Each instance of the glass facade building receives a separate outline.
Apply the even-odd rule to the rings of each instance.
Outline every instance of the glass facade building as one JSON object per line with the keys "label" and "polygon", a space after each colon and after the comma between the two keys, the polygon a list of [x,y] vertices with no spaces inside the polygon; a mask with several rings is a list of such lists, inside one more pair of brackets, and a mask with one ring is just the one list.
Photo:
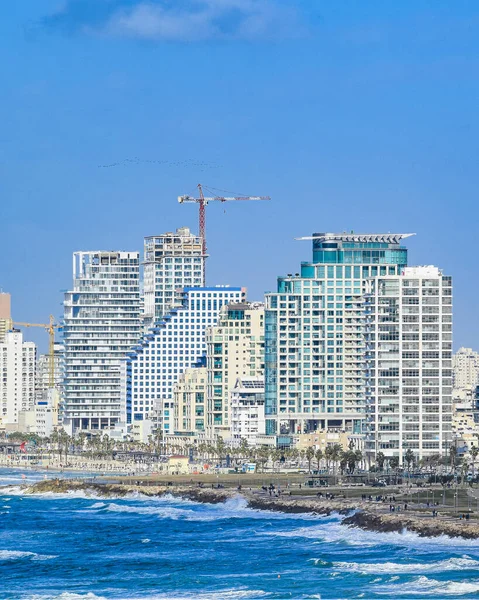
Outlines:
{"label": "glass facade building", "polygon": [[348,234],[316,233],[311,237],[313,244],[313,258],[311,262],[302,262],[300,273],[278,278],[277,293],[266,293],[265,332],[265,400],[266,434],[284,434],[305,433],[322,429],[341,429],[354,433],[364,433],[366,413],[364,375],[365,340],[364,335],[364,282],[372,277],[399,275],[407,264],[407,249],[401,245],[401,240],[412,234]]}

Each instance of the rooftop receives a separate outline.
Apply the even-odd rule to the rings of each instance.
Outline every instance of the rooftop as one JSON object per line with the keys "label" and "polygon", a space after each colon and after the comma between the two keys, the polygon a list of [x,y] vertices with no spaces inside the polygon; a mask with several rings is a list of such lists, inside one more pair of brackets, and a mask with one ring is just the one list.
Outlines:
{"label": "rooftop", "polygon": [[399,244],[401,240],[415,235],[415,233],[394,233],[372,234],[362,234],[353,232],[345,233],[314,233],[310,236],[295,238],[297,240],[311,240],[330,241],[353,242],[375,242],[382,243]]}

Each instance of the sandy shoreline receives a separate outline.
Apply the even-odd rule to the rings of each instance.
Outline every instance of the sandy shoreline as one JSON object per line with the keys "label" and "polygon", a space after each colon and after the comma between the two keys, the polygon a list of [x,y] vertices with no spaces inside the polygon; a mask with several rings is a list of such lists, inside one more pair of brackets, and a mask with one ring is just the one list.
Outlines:
{"label": "sandy shoreline", "polygon": [[93,482],[63,479],[47,479],[32,485],[23,485],[26,494],[36,494],[48,492],[61,493],[80,491],[103,497],[120,497],[135,493],[139,493],[146,496],[155,497],[167,495],[199,502],[217,504],[239,496],[245,499],[249,507],[253,509],[275,511],[287,513],[307,513],[318,515],[328,515],[335,514],[344,515],[342,525],[377,532],[396,532],[411,531],[422,537],[438,537],[443,535],[468,539],[479,539],[479,524],[474,521],[465,521],[445,514],[433,519],[432,514],[415,511],[403,511],[396,513],[388,513],[383,503],[371,503],[356,499],[349,500],[342,498],[329,499],[313,496],[289,495],[285,494],[279,497],[271,497],[261,489],[257,490],[227,488],[215,489],[190,485],[169,486],[165,484],[144,486],[140,485]]}

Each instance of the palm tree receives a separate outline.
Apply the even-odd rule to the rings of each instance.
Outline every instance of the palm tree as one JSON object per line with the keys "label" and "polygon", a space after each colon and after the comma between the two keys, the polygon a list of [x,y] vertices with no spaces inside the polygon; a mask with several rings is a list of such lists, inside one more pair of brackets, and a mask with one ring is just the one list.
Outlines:
{"label": "palm tree", "polygon": [[265,465],[268,461],[270,456],[270,449],[266,446],[260,446],[256,451],[256,456],[262,467],[262,471],[264,474],[264,469]]}
{"label": "palm tree", "polygon": [[305,455],[306,459],[308,462],[308,472],[311,473],[311,463],[315,455],[315,451],[313,447],[311,446],[309,446],[306,450]]}
{"label": "palm tree", "polygon": [[465,483],[467,473],[469,469],[469,463],[466,457],[464,455],[461,465],[461,473],[462,485],[466,484]]}
{"label": "palm tree", "polygon": [[323,458],[323,453],[321,449],[319,447],[315,452],[315,459],[317,462],[317,469],[319,473],[320,467],[320,463]]}
{"label": "palm tree", "polygon": [[280,461],[283,455],[283,451],[281,449],[277,448],[271,451],[271,457],[273,465],[273,469],[274,469],[275,463]]}
{"label": "palm tree", "polygon": [[339,457],[339,463],[340,473],[343,475],[348,465],[348,460],[350,452],[351,451],[342,451]]}
{"label": "palm tree", "polygon": [[413,463],[414,463],[415,457],[414,452],[409,447],[406,452],[404,456],[404,459],[407,465],[408,471],[410,471],[410,468]]}
{"label": "palm tree", "polygon": [[479,453],[479,448],[473,445],[472,445],[469,451],[472,460],[471,464],[472,468],[472,477],[474,480],[475,472],[475,462],[477,457]]}
{"label": "palm tree", "polygon": [[247,439],[243,438],[240,441],[239,450],[239,454],[241,458],[245,459],[249,458],[251,450],[249,447]]}
{"label": "palm tree", "polygon": [[376,463],[380,471],[384,471],[383,470],[385,459],[386,458],[383,452],[378,452],[376,456]]}
{"label": "palm tree", "polygon": [[394,456],[390,458],[389,461],[390,468],[394,470],[395,472],[396,480],[396,484],[397,482],[397,470],[399,466],[399,457],[395,456]]}
{"label": "palm tree", "polygon": [[457,457],[458,452],[456,444],[452,444],[450,448],[450,456],[451,472],[453,471],[456,465]]}
{"label": "palm tree", "polygon": [[331,459],[333,463],[334,474],[336,474],[336,463],[339,461],[342,454],[342,448],[340,444],[336,443],[332,445],[331,450]]}

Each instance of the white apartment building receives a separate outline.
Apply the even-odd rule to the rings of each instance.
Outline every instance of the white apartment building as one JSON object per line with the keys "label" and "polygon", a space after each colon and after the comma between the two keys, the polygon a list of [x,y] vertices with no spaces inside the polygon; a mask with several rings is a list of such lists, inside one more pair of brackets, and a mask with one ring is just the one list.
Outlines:
{"label": "white apartment building", "polygon": [[22,333],[17,330],[6,331],[5,340],[0,345],[0,387],[1,417],[2,425],[10,425],[18,423],[19,412],[31,410],[34,406],[35,390],[36,347],[33,342],[24,342]]}
{"label": "white apartment building", "polygon": [[197,287],[204,287],[203,274],[204,258],[202,248],[202,238],[191,233],[189,228],[183,227],[173,232],[168,232],[158,236],[149,236],[144,239],[144,317],[146,330],[168,313],[170,309],[177,305],[178,296],[175,292],[179,289]]}
{"label": "white apartment building", "polygon": [[461,347],[453,356],[452,360],[453,368],[453,386],[455,390],[472,391],[479,383],[479,353],[474,351],[470,348]]}
{"label": "white apartment building", "polygon": [[61,397],[58,389],[54,388],[52,389],[47,389],[43,394],[42,399],[37,399],[34,409],[35,419],[35,425],[34,432],[43,437],[49,437],[55,429],[57,429],[59,425],[59,412]]}
{"label": "white apartment building", "polygon": [[277,293],[266,293],[265,332],[265,397],[266,431],[268,435],[293,435],[321,430],[343,430],[353,434],[362,434],[366,413],[363,373],[365,345],[363,327],[363,284],[370,277],[394,276],[400,274],[407,264],[407,249],[401,245],[402,240],[412,234],[396,234],[316,233],[311,237],[313,244],[313,261],[301,263],[301,272],[278,278]]}
{"label": "white apartment building", "polygon": [[366,341],[365,364],[365,380],[367,411],[367,430],[366,451],[373,459],[379,450],[389,457],[398,456],[402,464],[404,452],[411,448],[418,459],[439,453],[445,454],[451,442],[452,398],[452,282],[450,277],[443,276],[437,266],[422,267],[406,267],[400,274],[368,279],[365,290],[365,331]]}
{"label": "white apartment building", "polygon": [[239,377],[230,393],[231,435],[233,443],[239,443],[244,438],[250,446],[256,446],[265,434],[264,388],[264,377]]}
{"label": "white apartment building", "polygon": [[231,425],[230,418],[230,392],[235,385],[239,377],[264,377],[264,307],[262,303],[245,302],[237,304],[230,304],[222,308],[217,324],[206,331],[207,352],[207,420],[206,424],[208,436],[212,438],[218,435],[229,438]]}
{"label": "white apartment building", "polygon": [[173,389],[174,411],[174,430],[175,434],[189,435],[198,434],[204,434],[206,429],[206,400],[207,378],[207,371],[206,367],[188,368],[181,376]]}
{"label": "white apartment building", "polygon": [[123,425],[126,419],[125,408],[121,404],[120,365],[126,354],[139,339],[141,334],[139,279],[139,253],[116,251],[87,251],[73,253],[73,289],[65,293],[64,308],[64,383],[63,426],[71,435],[81,431],[113,430]]}
{"label": "white apartment building", "polygon": [[128,417],[128,422],[150,418],[161,428],[165,434],[173,433],[174,423],[174,409],[173,388],[180,376],[187,369],[197,365],[199,360],[206,355],[206,344],[205,335],[206,329],[216,323],[221,309],[225,304],[242,302],[245,297],[245,288],[219,286],[204,288],[184,288],[181,292],[181,298],[179,305],[173,308],[141,338],[140,342],[129,352],[125,365],[124,403]]}

